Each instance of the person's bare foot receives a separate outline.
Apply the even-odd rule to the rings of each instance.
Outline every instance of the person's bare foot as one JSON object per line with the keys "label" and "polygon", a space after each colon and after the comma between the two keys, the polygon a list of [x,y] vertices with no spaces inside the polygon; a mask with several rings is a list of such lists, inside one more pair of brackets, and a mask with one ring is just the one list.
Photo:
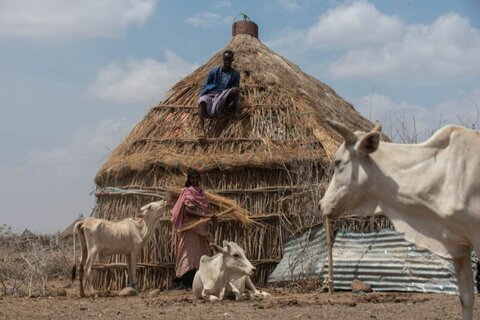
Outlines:
{"label": "person's bare foot", "polygon": [[198,141],[202,143],[206,142],[207,140],[206,141],[206,136],[204,132],[202,131],[198,131],[197,135],[196,136]]}

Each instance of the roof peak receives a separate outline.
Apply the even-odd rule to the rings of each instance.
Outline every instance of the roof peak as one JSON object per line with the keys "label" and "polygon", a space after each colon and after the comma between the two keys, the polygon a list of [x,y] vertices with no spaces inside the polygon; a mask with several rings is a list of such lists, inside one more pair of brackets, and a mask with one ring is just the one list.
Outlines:
{"label": "roof peak", "polygon": [[[258,25],[254,22],[246,15],[243,13],[238,14],[240,15],[235,16],[234,21],[232,25],[232,37],[234,37],[239,34],[248,34],[258,39]],[[242,16],[243,20],[235,21],[238,16]]]}

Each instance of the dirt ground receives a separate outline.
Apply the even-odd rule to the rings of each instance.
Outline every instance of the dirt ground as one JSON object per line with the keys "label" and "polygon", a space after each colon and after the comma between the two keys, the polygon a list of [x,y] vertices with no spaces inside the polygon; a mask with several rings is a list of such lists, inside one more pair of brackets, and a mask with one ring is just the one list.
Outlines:
{"label": "dirt ground", "polygon": [[[72,288],[63,289],[64,284],[59,283],[56,287],[50,289],[65,293],[67,296],[55,296],[34,298],[11,296],[11,295],[0,297],[0,319],[152,319],[282,319],[353,319],[357,320],[370,319],[435,319],[440,320],[460,319],[460,304],[457,296],[440,294],[400,293],[378,293],[358,294],[339,292],[332,295],[320,291],[302,292],[280,288],[262,288],[272,294],[272,298],[260,301],[246,301],[238,302],[229,300],[217,303],[206,303],[195,299],[190,291],[181,290],[159,292],[156,296],[145,291],[134,297],[119,297],[116,292],[100,292],[98,298],[78,298],[77,281]],[[480,304],[478,300],[474,319],[480,319]]]}

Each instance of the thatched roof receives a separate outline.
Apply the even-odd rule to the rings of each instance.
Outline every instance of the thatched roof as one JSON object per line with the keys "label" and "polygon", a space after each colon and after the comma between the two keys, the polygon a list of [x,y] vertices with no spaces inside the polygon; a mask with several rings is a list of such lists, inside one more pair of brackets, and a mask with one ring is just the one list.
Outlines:
{"label": "thatched roof", "polygon": [[[195,167],[201,171],[238,169],[244,167],[270,168],[287,164],[292,161],[314,160],[327,166],[341,139],[328,125],[324,119],[328,117],[340,121],[352,129],[369,130],[373,125],[358,113],[351,104],[345,101],[328,86],[304,72],[297,66],[268,48],[259,39],[247,34],[240,34],[233,37],[228,45],[217,53],[205,64],[175,85],[161,103],[152,109],[115,150],[97,174],[95,181],[99,186],[105,186],[107,178],[119,179],[135,172],[145,172],[157,167],[184,171],[188,167]],[[222,52],[229,48],[236,54],[233,66],[241,73],[241,103],[252,116],[239,122],[223,119],[207,120],[206,129],[209,140],[206,145],[199,144],[195,137],[195,129],[198,123],[197,104],[199,93],[210,69],[222,63]]]}
{"label": "thatched roof", "polygon": [[30,230],[26,228],[22,233],[20,236],[22,239],[32,239],[37,237],[37,235],[30,231]]}
{"label": "thatched roof", "polygon": [[82,214],[77,218],[68,226],[61,232],[60,231],[59,235],[61,238],[65,238],[73,236],[73,230],[76,223],[81,220],[85,219]]}

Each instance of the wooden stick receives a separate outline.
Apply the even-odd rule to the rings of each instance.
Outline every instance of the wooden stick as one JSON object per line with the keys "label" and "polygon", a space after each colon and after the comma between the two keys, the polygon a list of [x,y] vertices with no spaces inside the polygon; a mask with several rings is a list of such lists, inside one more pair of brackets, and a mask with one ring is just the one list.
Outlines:
{"label": "wooden stick", "polygon": [[332,294],[334,290],[333,287],[333,266],[332,247],[332,243],[330,226],[330,222],[328,216],[325,220],[326,236],[328,251],[328,286],[329,294]]}

